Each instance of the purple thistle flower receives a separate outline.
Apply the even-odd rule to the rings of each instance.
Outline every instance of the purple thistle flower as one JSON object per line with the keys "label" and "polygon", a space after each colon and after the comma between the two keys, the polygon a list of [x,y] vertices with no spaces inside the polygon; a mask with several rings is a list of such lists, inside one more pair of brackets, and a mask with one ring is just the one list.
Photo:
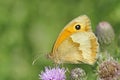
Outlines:
{"label": "purple thistle flower", "polygon": [[65,71],[66,73],[65,69],[61,68],[61,70],[59,67],[53,68],[48,67],[50,68],[46,67],[45,67],[45,71],[43,73],[42,71],[40,75],[39,75],[41,80],[65,80],[66,78]]}

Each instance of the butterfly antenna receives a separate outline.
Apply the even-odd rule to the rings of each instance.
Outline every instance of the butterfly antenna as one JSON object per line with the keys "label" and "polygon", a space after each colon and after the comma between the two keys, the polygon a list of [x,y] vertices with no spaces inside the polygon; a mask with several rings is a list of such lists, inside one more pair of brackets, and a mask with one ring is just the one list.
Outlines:
{"label": "butterfly antenna", "polygon": [[41,57],[39,56],[33,60],[32,65],[34,65],[36,61]]}
{"label": "butterfly antenna", "polygon": [[40,55],[36,56],[33,60],[32,65],[36,65],[35,64],[40,58],[44,57],[45,58],[46,57],[45,54],[41,53]]}

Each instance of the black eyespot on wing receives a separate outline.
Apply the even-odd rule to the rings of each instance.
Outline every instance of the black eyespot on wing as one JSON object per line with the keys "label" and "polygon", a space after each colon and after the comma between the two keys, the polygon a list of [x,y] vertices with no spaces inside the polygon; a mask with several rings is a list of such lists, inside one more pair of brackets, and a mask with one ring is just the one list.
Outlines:
{"label": "black eyespot on wing", "polygon": [[76,25],[75,28],[76,30],[80,30],[81,28],[81,26],[80,25]]}

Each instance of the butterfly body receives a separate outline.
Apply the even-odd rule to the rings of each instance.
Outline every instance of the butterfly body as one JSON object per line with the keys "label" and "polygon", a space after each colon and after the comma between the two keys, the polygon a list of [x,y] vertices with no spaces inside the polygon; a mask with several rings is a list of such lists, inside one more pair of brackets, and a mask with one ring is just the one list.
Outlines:
{"label": "butterfly body", "polygon": [[55,43],[52,51],[49,55],[49,59],[50,57],[54,62],[59,64],[62,63],[70,63],[77,64],[82,62],[85,63],[90,64],[94,64],[97,58],[98,48],[98,44],[97,39],[91,29],[90,22],[89,18],[85,15],[77,17],[73,20],[67,25],[65,27],[61,32],[58,37]]}

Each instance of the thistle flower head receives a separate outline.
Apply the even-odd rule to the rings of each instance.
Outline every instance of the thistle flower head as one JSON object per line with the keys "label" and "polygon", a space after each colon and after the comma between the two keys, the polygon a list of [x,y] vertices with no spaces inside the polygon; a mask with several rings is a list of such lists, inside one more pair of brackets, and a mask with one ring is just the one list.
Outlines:
{"label": "thistle flower head", "polygon": [[102,45],[107,45],[111,43],[114,39],[115,33],[114,35],[114,31],[111,25],[107,22],[103,21],[104,22],[100,22],[96,28],[96,29],[95,33],[98,38],[99,43]]}
{"label": "thistle flower head", "polygon": [[107,60],[105,61],[104,61],[99,65],[98,70],[98,74],[99,80],[116,80],[120,79],[120,65],[117,61],[113,60]]}
{"label": "thistle flower head", "polygon": [[74,68],[76,69],[72,69],[71,72],[71,80],[86,80],[86,74],[84,70],[80,68]]}
{"label": "thistle flower head", "polygon": [[44,72],[40,72],[42,73],[39,75],[41,80],[65,80],[66,78],[65,71],[66,73],[65,69],[57,67],[56,68],[52,68],[48,67],[50,68],[46,67]]}

